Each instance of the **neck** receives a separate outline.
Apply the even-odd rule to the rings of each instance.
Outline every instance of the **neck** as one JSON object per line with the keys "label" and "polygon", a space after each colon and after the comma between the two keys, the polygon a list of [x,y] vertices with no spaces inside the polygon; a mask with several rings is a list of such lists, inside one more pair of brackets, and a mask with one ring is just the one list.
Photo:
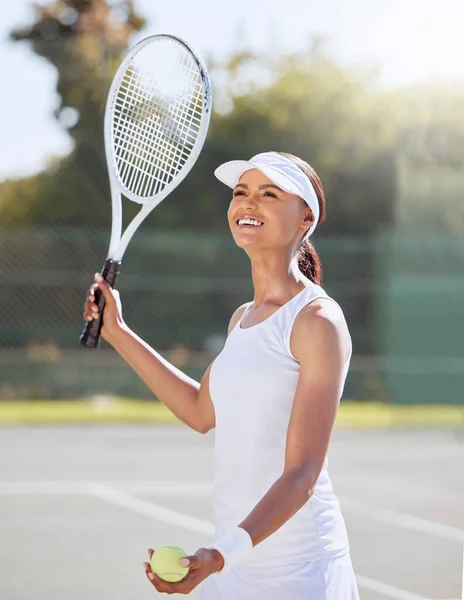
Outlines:
{"label": "neck", "polygon": [[257,307],[264,304],[283,304],[292,298],[304,288],[304,278],[297,268],[293,268],[292,263],[291,256],[286,256],[284,252],[278,252],[272,253],[266,250],[266,254],[262,253],[255,256],[250,256],[251,262],[252,278],[254,290],[254,306]]}

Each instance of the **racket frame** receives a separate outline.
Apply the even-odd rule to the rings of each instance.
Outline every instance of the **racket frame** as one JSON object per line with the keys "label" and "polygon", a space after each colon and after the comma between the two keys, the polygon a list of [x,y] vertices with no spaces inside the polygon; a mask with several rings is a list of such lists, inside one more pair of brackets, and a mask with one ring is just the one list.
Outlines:
{"label": "racket frame", "polygon": [[[101,274],[111,287],[115,287],[123,256],[131,239],[140,225],[150,212],[184,180],[194,165],[202,149],[208,131],[212,108],[212,96],[210,80],[207,69],[201,58],[189,44],[177,36],[166,34],[156,34],[143,39],[132,47],[124,56],[113,78],[106,101],[104,121],[104,134],[105,152],[111,192],[112,216],[111,234],[108,253]],[[143,197],[143,202],[139,202],[142,197],[131,192],[124,184],[119,174],[113,149],[114,145],[113,117],[117,94],[121,81],[132,59],[147,45],[161,38],[167,38],[183,45],[196,62],[203,86],[203,107],[199,129],[190,154],[180,170],[161,191],[151,196]],[[95,292],[95,301],[99,309],[99,318],[87,323],[80,337],[81,345],[91,348],[99,347],[100,333],[103,322],[102,316],[105,303],[103,294],[98,288]],[[122,195],[133,201],[141,204],[141,209],[122,233]]]}
{"label": "racket frame", "polygon": [[[121,262],[128,245],[135,232],[147,215],[183,181],[194,165],[202,149],[208,131],[211,114],[212,100],[211,85],[207,69],[202,59],[188,43],[177,36],[165,34],[156,34],[143,39],[127,52],[117,70],[111,84],[106,103],[104,125],[105,151],[110,182],[112,206],[112,223],[110,243],[107,257],[117,262]],[[122,234],[122,205],[121,194],[133,201],[140,203],[140,197],[127,189],[120,177],[116,163],[115,153],[113,152],[114,144],[113,117],[117,93],[122,79],[133,58],[147,45],[163,38],[173,40],[182,45],[191,54],[197,65],[203,85],[204,95],[204,102],[198,134],[191,152],[178,174],[158,193],[144,198],[140,211]]]}

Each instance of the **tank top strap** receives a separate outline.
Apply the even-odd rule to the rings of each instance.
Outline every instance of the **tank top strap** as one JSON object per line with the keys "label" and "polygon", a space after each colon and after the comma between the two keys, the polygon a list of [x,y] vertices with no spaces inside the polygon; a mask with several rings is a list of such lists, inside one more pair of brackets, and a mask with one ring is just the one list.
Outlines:
{"label": "tank top strap", "polygon": [[294,359],[290,346],[291,335],[295,321],[300,312],[308,305],[314,301],[322,298],[332,300],[321,286],[311,283],[291,301],[285,305],[281,315],[279,326],[281,337],[281,341],[283,348],[288,355]]}

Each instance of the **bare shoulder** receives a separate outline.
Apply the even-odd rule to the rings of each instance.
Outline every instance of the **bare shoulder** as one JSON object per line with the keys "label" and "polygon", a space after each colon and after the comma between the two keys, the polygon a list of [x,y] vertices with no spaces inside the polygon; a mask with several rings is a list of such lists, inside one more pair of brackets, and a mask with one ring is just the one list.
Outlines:
{"label": "bare shoulder", "polygon": [[344,315],[342,310],[338,303],[331,299],[322,297],[324,298],[319,298],[308,304],[300,311],[295,322],[295,326],[300,326],[307,327],[317,323],[324,327],[323,323],[335,326],[343,325],[345,328],[346,324]]}
{"label": "bare shoulder", "polygon": [[341,307],[334,301],[329,298],[319,298],[302,309],[296,319],[293,328],[291,338],[291,348],[295,358],[302,354],[308,346],[308,339],[312,342],[311,346],[323,347],[327,347],[339,350],[344,358],[348,359],[351,348],[351,344],[350,337],[346,321]]}
{"label": "bare shoulder", "polygon": [[230,320],[228,328],[228,334],[229,334],[241,318],[243,315],[245,311],[251,303],[252,302],[247,302],[238,307],[233,314]]}

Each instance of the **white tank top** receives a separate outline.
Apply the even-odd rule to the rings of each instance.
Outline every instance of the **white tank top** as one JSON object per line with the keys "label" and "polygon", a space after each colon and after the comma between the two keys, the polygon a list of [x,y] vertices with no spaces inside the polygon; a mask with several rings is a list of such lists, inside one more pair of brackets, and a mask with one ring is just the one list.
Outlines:
{"label": "white tank top", "polygon": [[[210,372],[210,393],[216,414],[215,443],[215,477],[213,500],[213,509],[217,535],[221,535],[230,528],[239,524],[250,512],[282,474],[284,466],[287,429],[299,375],[299,362],[291,355],[290,338],[294,322],[301,309],[318,298],[330,298],[320,286],[310,283],[308,286],[261,323],[248,328],[241,327],[245,313],[230,333],[223,349],[214,362]],[[313,494],[306,504],[277,531],[255,547],[245,561],[250,565],[267,565],[303,562],[342,555],[349,550],[347,534],[344,521],[328,475],[326,458]],[[345,379],[349,366],[349,358],[345,367]]]}

